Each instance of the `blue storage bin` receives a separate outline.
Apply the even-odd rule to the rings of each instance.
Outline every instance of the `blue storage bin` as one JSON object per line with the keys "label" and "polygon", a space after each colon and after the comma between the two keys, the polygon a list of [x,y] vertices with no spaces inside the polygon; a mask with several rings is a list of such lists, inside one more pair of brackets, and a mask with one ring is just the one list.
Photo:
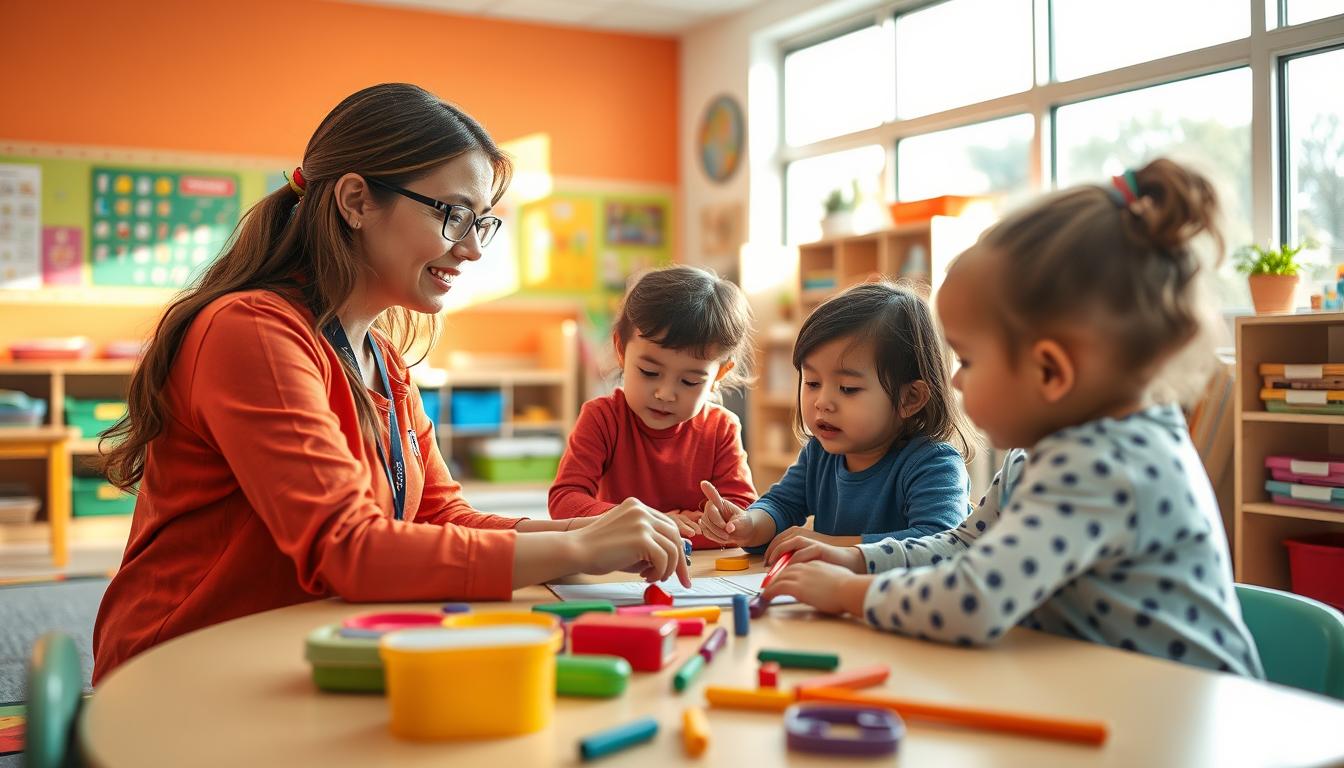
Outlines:
{"label": "blue storage bin", "polygon": [[466,389],[451,391],[451,424],[455,427],[484,428],[496,428],[501,425],[503,418],[503,393],[497,389],[473,390]]}
{"label": "blue storage bin", "polygon": [[439,424],[440,406],[440,391],[437,389],[420,389],[420,393],[424,410],[431,424]]}

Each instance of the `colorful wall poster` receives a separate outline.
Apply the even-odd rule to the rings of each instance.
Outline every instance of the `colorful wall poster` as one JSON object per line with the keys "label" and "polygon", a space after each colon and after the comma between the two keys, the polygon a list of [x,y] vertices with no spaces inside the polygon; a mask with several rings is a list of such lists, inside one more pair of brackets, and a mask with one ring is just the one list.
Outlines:
{"label": "colorful wall poster", "polygon": [[218,255],[238,221],[240,213],[239,177],[231,173],[205,172],[200,173],[150,168],[104,167],[94,166],[91,170],[90,260],[94,285],[176,287],[185,286]]}
{"label": "colorful wall poster", "polygon": [[19,289],[40,288],[42,276],[41,249],[41,171],[39,166],[26,164],[0,164],[0,288]]}
{"label": "colorful wall poster", "polygon": [[597,287],[598,205],[595,198],[576,195],[555,194],[551,197],[520,207],[521,229],[521,288],[526,291],[581,293],[594,291]]}
{"label": "colorful wall poster", "polygon": [[83,229],[79,227],[59,226],[48,226],[42,228],[42,271],[43,283],[47,285],[80,285],[84,284],[83,237]]}
{"label": "colorful wall poster", "polygon": [[661,247],[665,244],[665,206],[657,202],[616,200],[608,200],[605,204],[605,227],[607,244],[613,246],[631,245],[636,246]]}

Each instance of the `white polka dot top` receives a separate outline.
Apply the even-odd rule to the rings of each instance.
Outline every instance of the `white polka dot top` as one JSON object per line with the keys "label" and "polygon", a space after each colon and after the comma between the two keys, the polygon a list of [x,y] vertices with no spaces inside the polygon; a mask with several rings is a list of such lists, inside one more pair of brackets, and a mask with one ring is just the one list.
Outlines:
{"label": "white polka dot top", "polygon": [[1264,673],[1237,603],[1226,539],[1215,497],[1179,409],[1166,405],[1151,407],[1123,419],[1102,419],[1054,433],[1028,451],[1010,451],[987,496],[956,530],[924,537],[860,545],[870,571],[878,574],[865,598],[865,618],[879,629],[964,645],[990,643],[1015,624],[1209,668],[1262,678]]}

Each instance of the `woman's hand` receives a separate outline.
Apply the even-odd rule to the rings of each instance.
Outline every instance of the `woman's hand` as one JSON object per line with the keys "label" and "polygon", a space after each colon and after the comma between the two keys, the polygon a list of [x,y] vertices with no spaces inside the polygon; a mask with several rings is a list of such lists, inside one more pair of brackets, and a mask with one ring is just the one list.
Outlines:
{"label": "woman's hand", "polygon": [[802,536],[793,536],[776,547],[772,544],[771,551],[767,555],[768,562],[772,562],[787,552],[792,552],[790,563],[784,570],[809,561],[825,562],[843,567],[856,574],[866,574],[867,570],[864,556],[857,546],[836,546]]}
{"label": "woman's hand", "polygon": [[707,481],[701,481],[701,488],[707,499],[699,523],[701,532],[713,541],[730,546],[751,546],[755,537],[755,525],[752,516],[745,510],[736,504],[722,498],[713,485]]}
{"label": "woman's hand", "polygon": [[791,562],[779,572],[762,593],[765,600],[772,600],[782,595],[791,596],[823,612],[835,614],[840,613],[861,614],[868,586],[873,577],[857,575],[842,566],[820,561],[802,563]]}
{"label": "woman's hand", "polygon": [[636,570],[647,582],[662,581],[676,575],[684,587],[691,584],[685,560],[681,534],[671,518],[648,507],[634,498],[629,498],[581,527],[566,534],[574,538],[578,570],[587,574],[604,574],[620,570]]}
{"label": "woman's hand", "polygon": [[787,529],[777,535],[771,542],[765,553],[766,564],[772,564],[783,551],[791,551],[786,549],[780,549],[795,538],[803,538],[839,547],[850,547],[858,545],[863,539],[859,536],[837,536],[818,533],[813,530],[799,526],[795,526]]}

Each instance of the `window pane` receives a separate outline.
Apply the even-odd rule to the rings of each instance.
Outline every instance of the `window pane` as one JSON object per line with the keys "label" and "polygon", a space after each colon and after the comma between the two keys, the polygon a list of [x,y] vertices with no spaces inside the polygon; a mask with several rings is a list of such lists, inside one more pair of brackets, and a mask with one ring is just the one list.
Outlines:
{"label": "window pane", "polygon": [[1287,24],[1291,25],[1304,23],[1336,15],[1344,14],[1344,0],[1287,0]]}
{"label": "window pane", "polygon": [[904,139],[897,143],[897,196],[899,200],[917,200],[947,194],[973,195],[1022,192],[1027,191],[1030,147],[1035,123],[1030,115],[1016,115],[1010,117]]}
{"label": "window pane", "polygon": [[893,118],[894,81],[889,28],[872,26],[786,55],[784,62],[784,81],[785,137],[788,144],[799,145],[876,126]]}
{"label": "window pane", "polygon": [[843,189],[848,197],[854,180],[858,180],[861,189],[874,197],[878,196],[879,181],[885,162],[885,152],[881,146],[871,145],[855,149],[797,161],[789,164],[786,170],[786,215],[787,239],[789,243],[804,243],[819,239],[821,235],[820,221],[824,214],[823,202],[834,189]]}
{"label": "window pane", "polygon": [[1055,55],[1055,75],[1058,80],[1068,80],[1246,37],[1250,34],[1249,4],[1244,0],[1133,0],[1123,3],[1099,3],[1094,0],[1052,0],[1053,43]]}
{"label": "window pane", "polygon": [[[1103,183],[1128,168],[1135,168],[1160,155],[1185,163],[1207,176],[1218,190],[1224,215],[1223,232],[1229,251],[1251,240],[1251,177],[1250,156],[1251,78],[1249,69],[1240,69],[1171,83],[1061,107],[1055,112],[1056,179],[1060,188],[1079,183]],[[1217,280],[1218,297],[1226,307],[1250,307],[1246,278],[1233,272],[1227,258]]]}
{"label": "window pane", "polygon": [[896,104],[899,117],[907,119],[1030,89],[1033,83],[1032,34],[1032,8],[1029,0],[950,0],[930,8],[898,16],[896,20]]}
{"label": "window pane", "polygon": [[[1340,86],[1344,65],[1344,48],[1294,59],[1287,62],[1288,128],[1288,197],[1289,231],[1286,237],[1292,245],[1311,239],[1318,244],[1318,263],[1344,263],[1344,90]],[[1331,269],[1319,275],[1332,280],[1335,271]]]}

